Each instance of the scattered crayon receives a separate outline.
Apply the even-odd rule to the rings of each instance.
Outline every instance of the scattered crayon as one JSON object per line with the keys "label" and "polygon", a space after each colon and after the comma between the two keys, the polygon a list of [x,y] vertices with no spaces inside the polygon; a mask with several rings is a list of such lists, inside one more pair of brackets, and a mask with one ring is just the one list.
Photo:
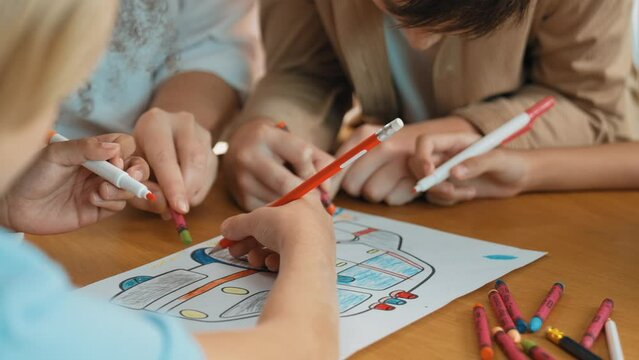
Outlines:
{"label": "scattered crayon", "polygon": [[499,293],[511,317],[511,318],[515,323],[517,330],[521,333],[525,333],[527,330],[527,323],[523,318],[522,314],[517,305],[505,282],[500,279],[495,282],[495,288]]}
{"label": "scattered crayon", "polygon": [[559,330],[555,328],[549,327],[546,333],[546,337],[552,342],[556,344],[565,351],[572,355],[576,358],[580,360],[601,360],[601,358],[590,351],[571,338],[564,335],[564,333]]}
{"label": "scattered crayon", "polygon": [[505,333],[501,327],[495,327],[492,331],[495,340],[498,344],[506,356],[510,360],[526,360],[525,354],[520,351],[514,341]]}
{"label": "scattered crayon", "polygon": [[556,359],[542,348],[538,346],[531,340],[524,339],[521,343],[525,353],[529,355],[533,360],[554,360]]}
{"label": "scattered crayon", "polygon": [[492,347],[491,333],[490,332],[488,321],[485,309],[482,305],[478,303],[474,306],[473,311],[473,315],[477,337],[480,349],[480,358],[483,360],[490,360],[493,358],[494,354]]}
{"label": "scattered crayon", "polygon": [[610,316],[612,312],[614,305],[612,299],[604,299],[591,322],[581,340],[580,344],[586,348],[590,349],[601,332],[604,326],[606,321]]}
{"label": "scattered crayon", "polygon": [[610,358],[612,360],[624,360],[623,352],[620,341],[618,330],[615,322],[610,318],[605,321],[605,329],[609,352]]}
{"label": "scattered crayon", "polygon": [[488,296],[494,312],[497,318],[499,323],[503,328],[506,333],[518,344],[521,340],[521,336],[509,314],[503,301],[497,290],[492,289],[489,293]]}
{"label": "scattered crayon", "polygon": [[562,283],[556,282],[551,288],[535,314],[531,320],[529,325],[530,329],[530,332],[535,332],[541,328],[543,323],[547,318],[551,311],[554,307],[561,297],[565,287]]}

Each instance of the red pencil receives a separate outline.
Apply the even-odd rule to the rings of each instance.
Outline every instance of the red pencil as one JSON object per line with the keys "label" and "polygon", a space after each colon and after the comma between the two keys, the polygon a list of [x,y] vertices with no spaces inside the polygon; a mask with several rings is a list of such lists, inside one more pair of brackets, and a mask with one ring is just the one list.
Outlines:
{"label": "red pencil", "polygon": [[[299,199],[342,170],[350,165],[369,151],[394,134],[404,126],[402,119],[397,118],[384,126],[384,127],[364,140],[328,165],[294,189],[276,201],[268,205],[270,207],[276,207],[284,205],[295,200]],[[233,244],[233,241],[223,238],[218,243],[217,247],[224,249]]]}

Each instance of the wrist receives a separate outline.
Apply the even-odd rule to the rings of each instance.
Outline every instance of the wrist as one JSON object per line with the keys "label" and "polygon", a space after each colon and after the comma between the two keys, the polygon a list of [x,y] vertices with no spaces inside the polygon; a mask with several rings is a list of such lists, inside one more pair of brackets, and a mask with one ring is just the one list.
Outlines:
{"label": "wrist", "polygon": [[521,160],[524,165],[523,185],[520,193],[537,191],[543,188],[545,182],[546,174],[542,161],[542,159],[536,151],[521,151]]}
{"label": "wrist", "polygon": [[280,248],[281,262],[294,265],[299,263],[304,266],[315,265],[322,267],[328,266],[333,267],[335,262],[336,250],[335,240],[331,238],[321,239],[316,236],[310,236],[306,233],[287,241],[283,242]]}

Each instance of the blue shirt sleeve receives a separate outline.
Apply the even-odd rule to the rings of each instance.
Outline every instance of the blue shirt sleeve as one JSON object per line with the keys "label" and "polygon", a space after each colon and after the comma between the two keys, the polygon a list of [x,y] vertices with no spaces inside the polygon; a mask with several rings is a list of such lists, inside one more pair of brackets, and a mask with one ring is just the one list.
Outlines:
{"label": "blue shirt sleeve", "polygon": [[153,314],[137,314],[125,311],[109,303],[96,300],[75,293],[62,269],[29,244],[16,241],[0,228],[0,359],[68,359],[203,359],[201,350],[192,337],[178,324],[165,317]]}

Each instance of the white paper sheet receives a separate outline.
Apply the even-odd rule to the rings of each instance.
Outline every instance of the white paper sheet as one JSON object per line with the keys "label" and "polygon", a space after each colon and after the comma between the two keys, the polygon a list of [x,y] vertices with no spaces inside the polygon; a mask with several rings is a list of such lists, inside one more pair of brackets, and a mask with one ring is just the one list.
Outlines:
{"label": "white paper sheet", "polygon": [[[339,209],[334,219],[336,238],[338,242],[336,267],[340,309],[341,357],[344,358],[432,312],[454,300],[513,270],[531,263],[545,254],[468,238],[398,221],[343,209]],[[253,326],[274,280],[274,274],[251,268],[243,261],[231,258],[226,250],[209,254],[210,249],[217,243],[217,237],[151,263],[90,285],[78,291],[109,300],[113,303],[135,311],[153,311],[177,318],[191,331],[206,330],[228,330]]]}

